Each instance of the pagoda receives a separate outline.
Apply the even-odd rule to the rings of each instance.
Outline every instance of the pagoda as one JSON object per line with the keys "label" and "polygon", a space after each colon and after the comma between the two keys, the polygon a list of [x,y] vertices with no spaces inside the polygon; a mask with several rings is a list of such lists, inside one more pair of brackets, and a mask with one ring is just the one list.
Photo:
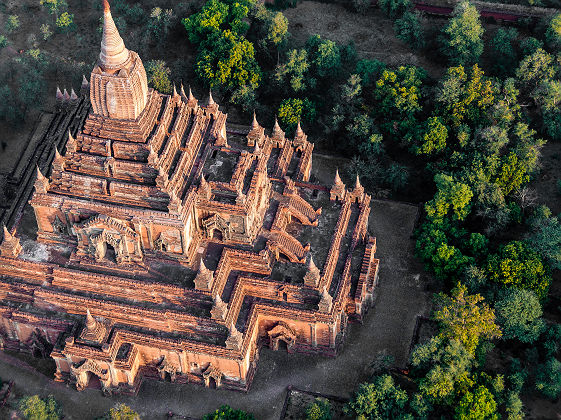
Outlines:
{"label": "pagoda", "polygon": [[[254,375],[260,347],[335,356],[344,338],[348,319],[360,321],[371,305],[378,272],[375,239],[367,231],[371,200],[357,178],[354,189],[347,189],[337,173],[332,188],[310,182],[313,146],[299,124],[291,140],[276,121],[270,136],[254,117],[246,138],[227,131],[226,116],[212,97],[202,102],[182,88],[168,96],[148,87],[145,69],[138,54],[127,49],[113,21],[109,5],[105,0],[101,52],[88,80],[82,82],[82,97],[57,98],[57,113],[64,113],[72,104],[90,102],[85,112],[76,113],[75,130],[66,134],[64,148],[54,148],[49,171],[34,168],[34,191],[24,212],[32,208],[37,225],[36,238],[19,237],[25,216],[4,231],[0,252],[0,342],[6,350],[28,351],[39,357],[51,357],[56,363],[55,379],[82,390],[97,382],[105,392],[135,392],[144,378],[195,383],[211,387],[247,390]],[[28,250],[38,245],[48,250],[39,257]]]}

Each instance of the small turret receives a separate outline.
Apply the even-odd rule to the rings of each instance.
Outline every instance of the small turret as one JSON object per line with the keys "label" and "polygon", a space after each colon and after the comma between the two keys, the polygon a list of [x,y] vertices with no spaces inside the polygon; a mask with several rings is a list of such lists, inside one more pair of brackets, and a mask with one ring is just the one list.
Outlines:
{"label": "small turret", "polygon": [[332,308],[333,300],[332,296],[328,293],[327,289],[324,287],[321,293],[320,300],[318,306],[320,312],[330,312]]}
{"label": "small turret", "polygon": [[13,258],[17,258],[22,251],[22,247],[19,240],[16,236],[11,234],[5,225],[3,225],[3,239],[0,245],[0,256],[4,257]]}
{"label": "small turret", "polygon": [[278,123],[278,120],[275,116],[275,123],[273,128],[271,137],[274,142],[276,147],[282,147],[284,146],[285,136],[285,132],[283,131]]}
{"label": "small turret", "polygon": [[304,285],[315,288],[318,287],[320,280],[320,272],[314,262],[311,254],[310,254],[307,267],[307,271],[304,277]]}
{"label": "small turret", "polygon": [[212,285],[213,277],[213,271],[209,270],[204,263],[204,261],[201,257],[201,259],[198,272],[195,279],[195,288],[198,290],[203,290],[207,291],[211,289]]}
{"label": "small turret", "polygon": [[214,301],[213,306],[211,310],[211,318],[213,319],[222,321],[225,320],[227,313],[227,305],[221,298],[219,294],[216,294],[213,300]]}
{"label": "small turret", "polygon": [[250,130],[247,135],[247,146],[263,145],[262,144],[264,137],[264,128],[260,126],[257,120],[255,110],[253,114],[253,119]]}
{"label": "small turret", "polygon": [[49,181],[41,172],[38,166],[36,166],[36,176],[37,174],[36,180],[34,185],[35,191],[36,193],[40,194],[44,194],[48,192],[49,185]]}
{"label": "small turret", "polygon": [[75,153],[77,150],[77,144],[75,138],[74,138],[69,129],[68,134],[68,139],[66,145],[66,149],[67,153]]}
{"label": "small turret", "polygon": [[342,181],[339,175],[338,169],[337,168],[336,173],[334,178],[334,182],[330,190],[330,200],[344,200],[347,192],[345,184]]}
{"label": "small turret", "polygon": [[201,175],[201,178],[199,188],[199,194],[209,200],[211,196],[211,188],[208,182],[205,180],[204,175]]}
{"label": "small turret", "polygon": [[234,324],[235,323],[232,323],[229,329],[229,335],[225,343],[227,349],[238,351],[240,350],[243,342],[243,335],[236,328]]}
{"label": "small turret", "polygon": [[82,95],[85,95],[89,93],[90,85],[89,87],[89,82],[86,78],[84,74],[83,76],[80,91]]}

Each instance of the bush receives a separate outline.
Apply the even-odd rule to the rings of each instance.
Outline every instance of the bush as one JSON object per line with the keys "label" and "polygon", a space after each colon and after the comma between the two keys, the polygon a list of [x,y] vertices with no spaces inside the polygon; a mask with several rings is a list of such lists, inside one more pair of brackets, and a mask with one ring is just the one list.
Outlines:
{"label": "bush", "polygon": [[306,420],[330,420],[332,417],[330,404],[328,400],[324,398],[316,398],[313,403],[308,406],[306,410]]}
{"label": "bush", "polygon": [[524,343],[532,343],[538,338],[544,329],[544,322],[541,318],[542,314],[542,307],[535,293],[529,290],[525,290],[516,288],[512,288],[504,293],[502,297],[495,305],[497,320],[502,328],[504,339],[517,339]]}
{"label": "bush", "polygon": [[8,45],[8,41],[6,37],[4,35],[0,35],[0,49],[6,47]]}
{"label": "bush", "polygon": [[18,409],[24,419],[31,420],[59,420],[62,415],[62,409],[52,395],[51,395],[43,399],[36,395],[33,396],[26,396],[21,399],[18,404]]}
{"label": "bush", "polygon": [[140,416],[133,409],[123,403],[119,403],[115,407],[110,409],[105,415],[96,420],[140,420]]}
{"label": "bush", "polygon": [[254,416],[241,410],[236,410],[232,408],[227,405],[223,405],[213,413],[206,414],[201,420],[255,420]]}
{"label": "bush", "polygon": [[162,93],[168,94],[172,92],[172,85],[169,76],[171,73],[170,69],[166,66],[166,62],[162,60],[152,60],[147,62],[146,67],[148,82],[153,88]]}
{"label": "bush", "polygon": [[7,19],[5,25],[5,29],[7,33],[10,33],[14,31],[18,28],[20,27],[20,23],[19,18],[17,15],[9,15]]}
{"label": "bush", "polygon": [[552,357],[544,364],[538,366],[536,377],[536,389],[546,397],[552,400],[558,398],[561,392],[561,362]]}

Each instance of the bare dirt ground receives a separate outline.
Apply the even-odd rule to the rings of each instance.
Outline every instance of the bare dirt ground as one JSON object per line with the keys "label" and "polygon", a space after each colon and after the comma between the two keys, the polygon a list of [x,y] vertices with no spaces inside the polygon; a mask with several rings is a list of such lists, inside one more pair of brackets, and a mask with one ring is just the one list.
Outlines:
{"label": "bare dirt ground", "polygon": [[[247,394],[231,391],[207,389],[194,385],[179,385],[148,380],[143,383],[137,397],[127,397],[119,396],[104,398],[99,390],[87,390],[81,393],[62,385],[54,383],[41,374],[12,363],[0,352],[0,376],[4,382],[11,379],[16,380],[16,389],[19,393],[47,395],[52,394],[62,403],[68,419],[89,419],[99,415],[118,402],[123,402],[131,406],[145,419],[163,419],[168,411],[196,417],[211,411],[223,404],[253,412],[258,420],[279,419],[288,385],[293,385],[303,390],[319,392],[348,398],[360,382],[369,379],[369,365],[381,354],[393,355],[396,366],[405,367],[417,315],[428,315],[431,297],[425,290],[426,278],[421,265],[413,257],[414,241],[410,238],[417,215],[417,207],[397,202],[373,200],[369,229],[377,238],[378,249],[377,256],[381,261],[380,280],[374,305],[367,316],[363,325],[351,324],[344,344],[336,358],[286,353],[265,348],[261,349],[257,370],[251,390]],[[337,161],[319,157],[315,162],[317,168],[328,168],[315,174],[323,183],[332,178]]]}
{"label": "bare dirt ground", "polygon": [[368,12],[364,14],[353,13],[341,5],[321,3],[312,1],[300,2],[297,7],[284,10],[283,12],[289,21],[289,30],[296,44],[301,45],[305,44],[309,37],[316,34],[341,44],[347,44],[353,42],[361,58],[377,59],[385,62],[391,66],[406,65],[413,65],[422,67],[435,77],[443,73],[443,67],[428,60],[395,37],[392,20],[385,16],[381,10],[376,8],[370,8]]}

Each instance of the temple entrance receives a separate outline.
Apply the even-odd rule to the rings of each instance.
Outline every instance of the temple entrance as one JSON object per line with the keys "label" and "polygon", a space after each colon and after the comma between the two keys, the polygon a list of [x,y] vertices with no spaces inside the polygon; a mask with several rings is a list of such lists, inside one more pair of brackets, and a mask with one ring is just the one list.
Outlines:
{"label": "temple entrance", "polygon": [[208,387],[212,389],[216,389],[217,388],[217,384],[215,379],[212,377],[210,377],[208,381]]}
{"label": "temple entrance", "polygon": [[279,339],[277,343],[277,350],[288,352],[289,350],[288,343],[284,340],[283,339]]}
{"label": "temple entrance", "polygon": [[215,240],[221,241],[223,240],[223,236],[222,232],[218,229],[214,229],[213,232],[212,238]]}
{"label": "temple entrance", "polygon": [[99,377],[91,372],[87,372],[88,379],[87,388],[90,389],[102,389],[102,385]]}
{"label": "temple entrance", "polygon": [[114,247],[111,244],[107,243],[106,245],[106,249],[105,253],[104,260],[108,261],[112,263],[117,263],[117,259],[116,258],[117,254]]}

